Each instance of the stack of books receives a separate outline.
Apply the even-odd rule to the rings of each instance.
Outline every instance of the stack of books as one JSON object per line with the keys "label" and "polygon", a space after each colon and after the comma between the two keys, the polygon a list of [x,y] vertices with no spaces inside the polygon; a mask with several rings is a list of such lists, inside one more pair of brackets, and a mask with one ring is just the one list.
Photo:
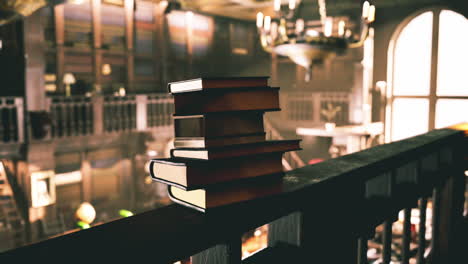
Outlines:
{"label": "stack of books", "polygon": [[201,78],[193,80],[168,83],[168,90],[174,97],[175,110],[174,117],[175,138],[174,147],[171,151],[171,159],[155,159],[150,162],[150,174],[155,181],[167,184],[169,197],[176,202],[203,212],[226,205],[271,195],[280,191],[283,173],[282,158],[283,153],[300,149],[299,140],[266,140],[263,118],[265,112],[279,110],[279,87],[268,87],[268,77],[239,77],[235,78]]}

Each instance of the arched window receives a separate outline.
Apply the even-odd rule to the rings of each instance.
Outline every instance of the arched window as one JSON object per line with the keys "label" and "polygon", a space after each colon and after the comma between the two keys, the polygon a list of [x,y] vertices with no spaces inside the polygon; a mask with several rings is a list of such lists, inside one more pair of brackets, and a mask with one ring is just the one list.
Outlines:
{"label": "arched window", "polygon": [[441,9],[432,9],[416,16],[403,26],[393,39],[389,49],[389,56],[388,97],[386,117],[387,127],[386,133],[389,140],[394,141],[426,132],[431,129],[444,127],[461,122],[468,122],[468,19],[453,11]]}

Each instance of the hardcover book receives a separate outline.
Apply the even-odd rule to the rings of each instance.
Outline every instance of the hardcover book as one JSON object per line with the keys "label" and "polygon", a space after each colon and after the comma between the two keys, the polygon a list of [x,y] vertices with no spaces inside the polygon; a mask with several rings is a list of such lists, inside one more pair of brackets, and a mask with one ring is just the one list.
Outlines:
{"label": "hardcover book", "polygon": [[256,199],[281,193],[283,188],[282,174],[276,174],[272,175],[268,175],[256,178],[250,181],[242,181],[226,184],[220,184],[213,188],[205,188],[187,191],[170,185],[168,187],[168,196],[175,202],[203,212],[223,207],[224,206],[250,200]]}
{"label": "hardcover book", "polygon": [[268,86],[268,76],[257,76],[255,77],[219,77],[215,78],[205,77],[189,80],[168,83],[168,89],[170,93],[178,93],[207,90],[223,88],[236,87],[261,87]]}
{"label": "hardcover book", "polygon": [[282,156],[283,152],[269,153],[261,155],[249,156],[245,156],[228,159],[212,161],[179,158],[163,159],[155,159],[150,161],[150,173],[153,180],[178,187],[187,190],[191,190],[218,183],[250,178],[264,175],[280,173],[283,172],[282,161]]}
{"label": "hardcover book", "polygon": [[225,146],[243,144],[261,142],[265,141],[266,136],[265,138],[266,132],[256,134],[244,135],[211,138],[199,137],[179,137],[174,139],[174,147],[179,148],[206,148],[221,147]]}
{"label": "hardcover book", "polygon": [[174,95],[175,116],[182,115],[191,115],[222,112],[243,111],[275,111],[279,110],[279,87],[258,87],[256,88],[245,89],[237,88],[230,88],[215,90],[208,92],[202,92],[180,93]]}
{"label": "hardcover book", "polygon": [[275,152],[285,152],[299,150],[300,148],[299,144],[300,140],[270,140],[262,142],[249,144],[232,145],[224,147],[214,148],[177,148],[171,150],[171,156],[174,157],[198,159],[209,160],[213,160],[229,158]]}
{"label": "hardcover book", "polygon": [[193,137],[204,137],[208,138],[229,136],[251,134],[258,134],[264,132],[263,117],[264,112],[250,111],[245,112],[230,112],[219,114],[193,115],[194,116],[178,116],[174,117],[175,137],[182,137],[186,138]]}

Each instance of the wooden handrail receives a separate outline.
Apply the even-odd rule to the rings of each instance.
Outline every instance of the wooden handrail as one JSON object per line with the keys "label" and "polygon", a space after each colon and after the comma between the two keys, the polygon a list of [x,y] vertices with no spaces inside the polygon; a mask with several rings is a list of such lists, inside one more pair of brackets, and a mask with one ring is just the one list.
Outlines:
{"label": "wooden handrail", "polygon": [[447,129],[441,129],[401,141],[383,145],[287,172],[284,178],[282,192],[273,196],[232,205],[204,214],[175,204],[154,210],[20,248],[0,254],[1,263],[21,263],[31,259],[47,259],[48,263],[61,263],[65,260],[82,261],[95,261],[102,259],[109,263],[114,262],[149,260],[155,263],[171,263],[206,250],[213,254],[205,254],[203,258],[193,256],[193,263],[201,263],[201,259],[210,263],[241,263],[239,255],[241,233],[274,221],[270,226],[269,243],[284,241],[298,245],[300,249],[308,252],[308,260],[330,258],[326,263],[356,263],[357,239],[366,236],[376,225],[386,221],[392,222],[399,210],[413,207],[419,198],[429,196],[435,188],[441,198],[435,212],[444,225],[432,229],[445,235],[438,242],[441,248],[433,248],[434,258],[445,263],[446,253],[443,249],[450,245],[456,224],[462,216],[460,201],[463,197],[460,181],[463,182],[462,150],[459,145],[464,139],[463,132]]}

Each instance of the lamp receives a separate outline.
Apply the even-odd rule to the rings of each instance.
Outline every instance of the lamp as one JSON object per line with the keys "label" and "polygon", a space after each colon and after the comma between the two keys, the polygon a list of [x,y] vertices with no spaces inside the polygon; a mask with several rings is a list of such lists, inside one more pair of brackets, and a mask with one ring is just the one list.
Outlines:
{"label": "lamp", "polygon": [[71,94],[71,89],[70,85],[75,83],[77,81],[72,73],[66,73],[63,78],[63,82],[66,86],[66,96],[70,96]]}
{"label": "lamp", "polygon": [[318,24],[316,21],[306,21],[301,18],[295,18],[298,10],[296,0],[289,0],[287,10],[283,9],[281,0],[274,0],[275,17],[265,16],[259,11],[256,22],[260,38],[260,42],[264,50],[270,53],[274,52],[279,55],[288,57],[295,63],[306,69],[306,81],[310,80],[311,69],[314,64],[320,64],[325,60],[344,53],[349,48],[355,48],[363,46],[364,42],[368,36],[370,26],[375,19],[375,6],[371,5],[367,1],[363,3],[361,20],[362,28],[358,39],[354,38],[354,34],[347,26],[345,21],[328,16],[327,17],[326,0],[318,0],[320,20]]}

